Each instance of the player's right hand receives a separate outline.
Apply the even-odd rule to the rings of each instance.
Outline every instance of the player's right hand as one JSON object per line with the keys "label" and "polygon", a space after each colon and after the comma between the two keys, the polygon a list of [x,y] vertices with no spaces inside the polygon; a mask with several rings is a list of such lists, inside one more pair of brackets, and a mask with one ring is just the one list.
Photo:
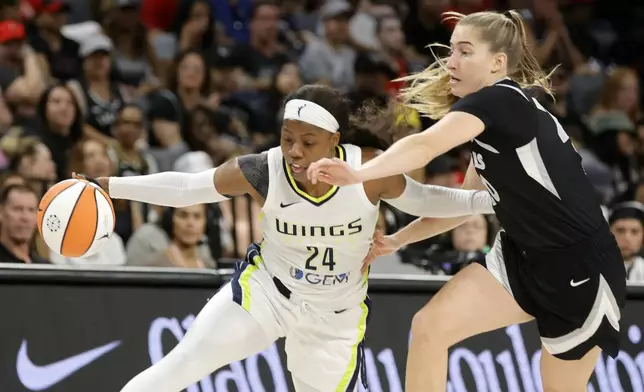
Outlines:
{"label": "player's right hand", "polygon": [[86,176],[82,174],[78,174],[74,172],[73,174],[72,172],[72,178],[84,180],[92,182],[98,185],[109,194],[109,177],[102,177],[94,178]]}
{"label": "player's right hand", "polygon": [[366,272],[371,264],[377,257],[382,256],[396,252],[402,245],[397,241],[393,235],[388,236],[384,236],[380,231],[376,231],[374,235],[373,242],[368,254],[365,258],[361,270],[362,273],[366,273]]}

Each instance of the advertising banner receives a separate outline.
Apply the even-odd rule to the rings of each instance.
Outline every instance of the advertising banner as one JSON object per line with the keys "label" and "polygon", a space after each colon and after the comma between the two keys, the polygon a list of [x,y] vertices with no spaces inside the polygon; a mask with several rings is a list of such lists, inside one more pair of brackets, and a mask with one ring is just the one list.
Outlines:
{"label": "advertising banner", "polygon": [[[0,285],[0,307],[2,311],[0,342],[0,392],[40,391],[63,392],[118,392],[129,379],[163,357],[182,337],[197,313],[216,289],[205,288],[86,284],[38,284],[17,283]],[[513,326],[467,340],[452,349],[449,356],[449,392],[476,391],[480,392],[513,391],[537,392],[541,390],[539,372],[539,342],[534,324]],[[372,392],[403,392],[405,365],[411,319],[430,297],[424,293],[387,293],[379,291],[372,294],[373,314],[368,328],[365,354],[369,385]],[[189,388],[187,392],[272,392],[293,391],[282,348],[282,341],[263,352],[220,369]],[[602,356],[587,390],[595,392],[644,391],[644,343],[641,338],[644,325],[644,301],[631,301],[624,312],[623,348],[617,361]]]}

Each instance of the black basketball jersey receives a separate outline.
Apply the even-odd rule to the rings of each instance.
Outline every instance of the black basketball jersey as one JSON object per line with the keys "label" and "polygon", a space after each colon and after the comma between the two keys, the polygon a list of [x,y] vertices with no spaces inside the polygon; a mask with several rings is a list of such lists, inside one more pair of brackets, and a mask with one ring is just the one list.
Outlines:
{"label": "black basketball jersey", "polygon": [[512,80],[505,78],[492,86],[486,87],[459,100],[453,105],[452,110],[469,113],[479,118],[485,125],[485,131],[472,140],[472,160],[477,172],[493,199],[494,208],[498,219],[508,235],[524,247],[536,249],[548,249],[566,247],[591,237],[603,223],[604,219],[598,198],[581,165],[581,159],[561,125],[535,98],[531,98]]}

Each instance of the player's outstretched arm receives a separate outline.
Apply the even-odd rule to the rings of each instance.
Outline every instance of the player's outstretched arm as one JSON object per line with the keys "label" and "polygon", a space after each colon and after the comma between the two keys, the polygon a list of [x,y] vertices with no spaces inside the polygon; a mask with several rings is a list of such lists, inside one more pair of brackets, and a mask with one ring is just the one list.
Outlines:
{"label": "player's outstretched arm", "polygon": [[[438,218],[424,217],[417,219],[397,232],[388,236],[378,235],[374,238],[374,242],[370,251],[365,259],[364,270],[377,257],[395,252],[401,247],[441,234],[459,226],[471,218],[471,215],[466,215],[448,218]],[[460,190],[475,190],[477,191],[485,189],[478,176],[471,162]],[[485,193],[489,196],[488,192],[478,192],[477,195]],[[486,212],[476,212],[477,214]],[[491,199],[489,202],[491,208]]]}
{"label": "player's outstretched arm", "polygon": [[455,217],[469,216],[477,214],[494,214],[491,196],[487,191],[481,190],[457,189],[420,183],[405,175],[397,175],[378,180],[382,190],[380,197],[383,201],[408,214],[420,217],[450,218]]}
{"label": "player's outstretched arm", "polygon": [[408,172],[424,166],[433,159],[457,146],[469,141],[482,132],[485,127],[482,121],[475,116],[464,112],[450,112],[434,125],[423,132],[405,137],[397,141],[381,155],[367,163],[360,170],[353,170],[347,164],[336,159],[323,159],[310,165],[307,173],[311,181],[315,182],[319,180],[335,185],[343,186],[375,179],[391,176]]}
{"label": "player's outstretched arm", "polygon": [[[216,168],[196,173],[165,172],[148,175],[138,176],[99,178],[95,180],[115,199],[123,199],[158,205],[178,208],[203,203],[214,203],[226,200],[231,197],[255,192],[246,175],[240,166],[244,166],[244,162],[249,161],[248,157],[259,157],[250,161],[258,161],[261,154],[237,157]],[[76,178],[83,177],[78,175],[74,174]]]}

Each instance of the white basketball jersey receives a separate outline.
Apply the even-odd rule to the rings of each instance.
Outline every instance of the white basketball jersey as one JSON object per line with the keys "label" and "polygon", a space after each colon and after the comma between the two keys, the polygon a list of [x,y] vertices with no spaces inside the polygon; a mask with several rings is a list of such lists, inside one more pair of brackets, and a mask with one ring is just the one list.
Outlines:
{"label": "white basketball jersey", "polygon": [[[278,279],[298,297],[322,309],[335,310],[344,309],[358,304],[364,300],[367,290],[367,276],[360,271],[364,258],[368,252],[378,217],[378,206],[371,203],[364,190],[363,184],[333,188],[323,196],[316,198],[309,195],[299,188],[284,161],[281,149],[277,147],[268,151],[269,173],[269,189],[263,208],[262,226],[263,230],[262,256],[267,270]],[[361,166],[362,156],[361,149],[353,145],[337,146],[337,156],[356,168]]]}

